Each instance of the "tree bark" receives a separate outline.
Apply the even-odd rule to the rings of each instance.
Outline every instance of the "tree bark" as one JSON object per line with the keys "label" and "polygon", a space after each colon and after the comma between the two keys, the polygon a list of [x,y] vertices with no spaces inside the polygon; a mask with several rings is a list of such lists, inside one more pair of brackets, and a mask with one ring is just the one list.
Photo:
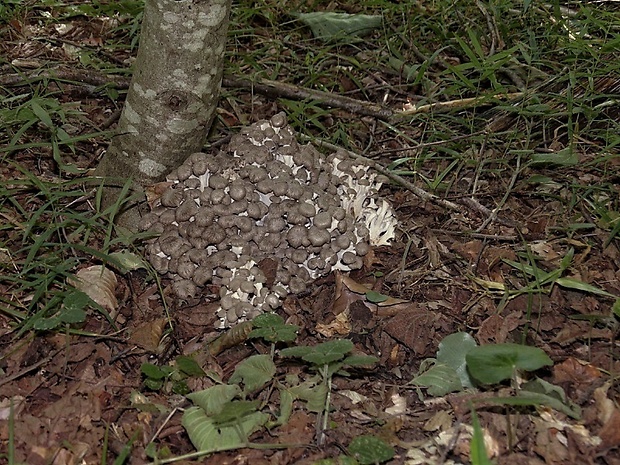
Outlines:
{"label": "tree bark", "polygon": [[[146,0],[139,47],[131,83],[115,136],[95,172],[97,176],[109,178],[103,201],[105,206],[115,202],[120,186],[131,178],[136,189],[161,181],[171,171],[180,165],[190,154],[202,150],[217,106],[223,71],[223,62],[231,0]],[[135,229],[135,215],[125,215],[122,226]]]}

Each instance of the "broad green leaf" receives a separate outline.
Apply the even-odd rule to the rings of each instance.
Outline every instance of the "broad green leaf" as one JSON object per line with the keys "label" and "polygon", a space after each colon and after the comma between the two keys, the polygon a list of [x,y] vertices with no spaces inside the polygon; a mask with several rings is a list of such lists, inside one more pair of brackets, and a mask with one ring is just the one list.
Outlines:
{"label": "broad green leaf", "polygon": [[507,379],[512,378],[516,370],[534,371],[546,365],[552,365],[552,361],[541,349],[534,347],[509,343],[504,344],[494,344],[475,347],[471,349],[466,355],[467,367],[470,375],[478,381],[484,384],[495,384]]}
{"label": "broad green leaf", "polygon": [[276,367],[269,355],[254,355],[244,360],[238,364],[233,374],[229,380],[230,384],[239,384],[244,383],[243,392],[247,394],[256,391],[271,381],[276,372]]}
{"label": "broad green leaf", "polygon": [[318,365],[323,365],[340,360],[349,352],[353,349],[354,345],[350,340],[342,339],[330,341],[313,346],[302,346],[287,348],[280,351],[280,354],[285,357],[300,357],[305,361]]}
{"label": "broad green leaf", "polygon": [[188,376],[197,377],[201,377],[207,375],[204,371],[194,359],[188,356],[179,356],[175,361],[176,365],[181,372]]}
{"label": "broad green leaf", "polygon": [[237,385],[216,385],[205,390],[188,394],[187,397],[189,399],[196,405],[203,409],[208,415],[213,415],[219,413],[222,409],[224,404],[228,402],[241,393],[241,388]]}
{"label": "broad green leaf", "polygon": [[[580,408],[569,400],[564,390],[559,386],[550,383],[539,378],[536,378],[522,385],[518,395],[522,397],[534,396],[539,397],[543,403],[574,418],[579,419],[580,415]],[[541,395],[546,397],[540,397]]]}
{"label": "broad green leaf", "polygon": [[182,418],[182,424],[187,431],[191,441],[197,450],[203,452],[211,452],[219,450],[228,450],[245,446],[248,441],[248,437],[263,426],[270,416],[261,412],[255,412],[246,416],[239,422],[233,426],[217,426],[211,418],[200,407],[193,407],[186,410]]}
{"label": "broad green leaf", "polygon": [[471,461],[472,465],[492,465],[487,453],[484,441],[484,435],[475,410],[472,410],[472,422],[473,432],[470,444],[471,456]]}
{"label": "broad green leaf", "polygon": [[365,296],[368,301],[372,303],[380,303],[386,301],[389,297],[378,292],[374,291],[368,291]]}
{"label": "broad green leaf", "polygon": [[91,298],[84,292],[78,290],[74,290],[65,295],[63,302],[63,307],[60,314],[61,321],[65,323],[76,323],[83,322],[86,318],[86,313],[84,309],[89,306],[92,302]]}
{"label": "broad green leaf", "polygon": [[111,253],[109,255],[111,265],[118,268],[121,273],[126,273],[130,271],[134,271],[138,269],[147,269],[147,266],[143,258],[139,255],[134,253],[127,250],[120,250],[122,251]]}
{"label": "broad green leaf", "polygon": [[377,15],[351,14],[329,12],[313,12],[309,13],[300,13],[296,15],[300,20],[310,27],[315,37],[324,40],[328,40],[340,38],[348,36],[353,37],[361,37],[369,34],[375,29],[381,26],[383,16]]}
{"label": "broad green leaf", "polygon": [[282,386],[279,389],[280,397],[279,414],[276,423],[278,425],[282,425],[287,423],[292,413],[293,408],[293,404],[294,398],[290,391],[286,387]]}
{"label": "broad green leaf", "polygon": [[267,313],[257,316],[252,322],[253,329],[248,336],[250,338],[262,338],[268,342],[274,343],[277,342],[290,342],[296,339],[299,327],[295,325],[285,325],[282,317],[274,313]]}
{"label": "broad green leaf", "polygon": [[612,313],[616,315],[618,317],[620,317],[620,298],[618,298],[612,307]]}
{"label": "broad green leaf", "polygon": [[463,389],[458,373],[451,366],[443,364],[436,364],[423,373],[413,378],[409,384],[413,384],[417,386],[426,387],[428,394],[437,397],[445,395],[451,392],[459,391]]}
{"label": "broad green leaf", "polygon": [[353,349],[354,345],[350,340],[342,339],[344,340],[335,340],[319,344],[313,347],[313,352],[302,357],[303,360],[318,365],[323,365],[340,360],[349,352]]}
{"label": "broad green leaf", "polygon": [[284,319],[279,315],[275,313],[263,313],[252,320],[254,327],[259,328],[263,327],[267,327],[280,326],[284,324]]}
{"label": "broad green leaf", "polygon": [[86,313],[83,309],[94,302],[84,293],[74,289],[63,297],[63,305],[61,309],[49,317],[40,317],[34,322],[33,327],[38,330],[50,330],[55,328],[62,324],[71,324],[84,322],[86,318]]}
{"label": "broad green leaf", "polygon": [[307,402],[306,406],[309,411],[318,413],[323,411],[325,407],[325,404],[328,392],[327,386],[313,379],[311,379],[287,389],[294,399],[300,399]]}
{"label": "broad green leaf", "polygon": [[376,364],[379,360],[376,356],[360,355],[353,355],[345,358],[342,362],[343,365],[354,366],[370,366]]}
{"label": "broad green leaf", "polygon": [[395,451],[392,446],[391,446],[384,441],[374,436],[369,435],[365,435],[354,438],[347,449],[349,454],[356,458],[360,465],[366,465],[377,464],[393,459]]}
{"label": "broad green leaf", "polygon": [[291,347],[280,350],[279,354],[284,357],[298,357],[300,358],[313,352],[314,348],[310,346],[294,346],[296,347]]}
{"label": "broad green leaf", "polygon": [[157,391],[161,389],[162,388],[164,384],[164,380],[158,379],[160,380],[156,380],[151,378],[147,378],[144,382],[145,386],[149,389],[153,391]]}
{"label": "broad green leaf", "polygon": [[344,364],[342,360],[338,362],[332,362],[327,365],[328,368],[326,372],[321,371],[322,376],[328,379],[332,377],[335,374],[346,377],[350,375],[347,371],[342,369]]}
{"label": "broad green leaf", "polygon": [[86,313],[84,310],[74,307],[64,308],[61,312],[59,316],[62,323],[72,324],[84,322],[86,318]]}
{"label": "broad green leaf", "polygon": [[438,364],[444,364],[453,368],[459,377],[462,387],[469,388],[473,388],[473,384],[467,371],[466,356],[470,349],[477,346],[473,337],[466,333],[460,332],[446,336],[440,343],[437,355],[437,360]]}
{"label": "broad green leaf", "polygon": [[45,331],[57,328],[61,323],[60,317],[56,314],[55,316],[46,318],[40,318],[35,321],[32,327],[37,330]]}
{"label": "broad green leaf", "polygon": [[260,401],[233,400],[224,404],[220,413],[211,416],[213,421],[218,427],[227,426],[231,426],[242,420],[245,417],[257,411],[257,410],[260,405]]}
{"label": "broad green leaf", "polygon": [[152,380],[160,380],[170,375],[170,371],[166,370],[159,366],[149,363],[143,363],[141,366],[141,372],[148,378]]}
{"label": "broad green leaf", "polygon": [[614,298],[618,297],[614,295],[597,287],[583,282],[572,278],[558,278],[555,282],[559,285],[566,288],[573,289],[597,295]]}
{"label": "broad green leaf", "polygon": [[173,380],[172,382],[172,386],[171,388],[173,393],[183,396],[185,396],[191,392],[191,390],[188,385],[185,379],[181,379],[177,380]]}

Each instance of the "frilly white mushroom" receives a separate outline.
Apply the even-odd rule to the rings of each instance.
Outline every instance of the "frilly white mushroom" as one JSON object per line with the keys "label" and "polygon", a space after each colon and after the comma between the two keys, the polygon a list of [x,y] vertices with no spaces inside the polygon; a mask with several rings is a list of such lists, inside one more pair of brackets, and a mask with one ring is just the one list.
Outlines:
{"label": "frilly white mushroom", "polygon": [[[304,292],[307,282],[334,269],[345,271],[361,268],[363,255],[373,246],[387,245],[394,236],[397,223],[391,206],[377,195],[382,183],[376,174],[350,160],[345,153],[336,152],[325,159],[310,145],[299,146],[282,112],[268,120],[256,123],[232,138],[227,150],[213,156],[195,153],[167,179],[174,184],[165,191],[151,213],[145,216],[140,228],[159,234],[148,246],[147,251],[155,269],[174,280],[173,288],[180,298],[190,298],[209,282],[220,287],[219,327],[225,327],[277,308],[288,292]],[[278,263],[274,283],[268,287],[266,278],[257,264],[268,257]]]}

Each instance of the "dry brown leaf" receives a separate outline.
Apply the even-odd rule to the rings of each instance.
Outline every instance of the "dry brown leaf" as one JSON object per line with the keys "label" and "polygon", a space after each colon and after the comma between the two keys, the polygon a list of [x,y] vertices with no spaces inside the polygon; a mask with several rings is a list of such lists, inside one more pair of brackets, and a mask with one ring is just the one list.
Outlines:
{"label": "dry brown leaf", "polygon": [[113,314],[117,310],[118,304],[115,294],[116,287],[118,282],[116,276],[112,271],[101,265],[95,265],[81,269],[75,274],[75,278],[68,281],[77,289],[87,294],[92,300]]}
{"label": "dry brown leaf", "polygon": [[317,332],[326,337],[330,338],[336,336],[347,336],[351,331],[351,323],[349,320],[349,311],[345,310],[337,314],[335,318],[331,323],[325,324],[317,323],[316,328]]}
{"label": "dry brown leaf", "polygon": [[611,386],[611,382],[607,382],[602,386],[596,388],[593,393],[593,398],[594,398],[597,411],[597,418],[601,424],[606,424],[610,419],[615,410],[616,410],[614,402],[608,396],[608,391]]}
{"label": "dry brown leaf", "polygon": [[552,262],[560,258],[561,256],[558,252],[554,250],[552,244],[551,244],[545,240],[538,241],[532,241],[529,245],[532,251],[537,255],[545,260]]}
{"label": "dry brown leaf", "polygon": [[373,314],[376,310],[376,305],[366,302],[365,295],[369,290],[369,289],[340,273],[335,273],[335,296],[332,310],[335,315],[338,315],[349,311],[349,309],[353,302],[363,300],[365,305],[373,311]]}
{"label": "dry brown leaf", "polygon": [[429,419],[425,422],[422,428],[423,430],[428,432],[435,431],[443,431],[448,429],[452,427],[453,419],[453,415],[450,411],[446,410],[439,410]]}
{"label": "dry brown leaf", "polygon": [[464,243],[455,242],[452,246],[452,249],[464,258],[474,262],[479,256],[482,250],[482,241],[478,240],[474,240]]}
{"label": "dry brown leaf", "polygon": [[598,435],[601,439],[600,449],[606,449],[618,446],[620,443],[620,410],[615,408],[607,422],[603,426]]}
{"label": "dry brown leaf", "polygon": [[136,345],[150,352],[156,353],[168,320],[163,318],[152,321],[150,321],[136,328],[132,333],[129,339],[131,343]]}
{"label": "dry brown leaf", "polygon": [[250,333],[253,329],[253,325],[251,321],[245,321],[230,328],[224,333],[219,336],[208,344],[209,353],[214,356],[219,354],[229,348],[242,344],[247,340]]}
{"label": "dry brown leaf", "polygon": [[160,198],[164,191],[174,183],[171,182],[160,182],[146,187],[145,191],[147,202],[153,209],[157,202]]}
{"label": "dry brown leaf", "polygon": [[579,386],[589,386],[597,379],[601,377],[600,370],[588,362],[578,360],[572,357],[571,357],[553,367],[553,384],[559,384],[569,382]]}
{"label": "dry brown leaf", "polygon": [[437,345],[435,324],[439,320],[440,314],[418,306],[412,303],[406,308],[391,318],[384,326],[384,331],[394,339],[410,349],[418,356],[431,356],[436,350]]}
{"label": "dry brown leaf", "polygon": [[[336,276],[336,280],[337,292],[338,288],[339,281],[346,286],[347,289],[357,294],[364,296],[365,301],[365,295],[374,289],[369,288],[347,276],[337,273]],[[410,301],[391,297],[387,296],[386,295],[387,299],[377,304],[369,302],[367,302],[368,307],[376,305],[380,307],[383,307],[401,304],[403,303],[407,303]]]}
{"label": "dry brown leaf", "polygon": [[404,415],[407,411],[407,403],[406,398],[397,393],[391,395],[392,406],[385,409],[385,413],[389,415],[395,416]]}

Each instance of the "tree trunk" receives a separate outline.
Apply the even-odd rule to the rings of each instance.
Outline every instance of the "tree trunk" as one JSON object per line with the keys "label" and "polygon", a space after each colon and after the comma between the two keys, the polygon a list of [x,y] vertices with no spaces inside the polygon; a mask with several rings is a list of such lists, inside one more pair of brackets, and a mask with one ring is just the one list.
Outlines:
{"label": "tree trunk", "polygon": [[[202,149],[210,127],[218,101],[223,69],[223,62],[231,0],[146,0],[138,53],[134,66],[134,73],[117,129],[117,133],[95,172],[97,176],[109,178],[110,187],[105,190],[103,204],[109,205],[115,202],[119,189],[129,178],[136,189],[161,181],[169,172],[177,167],[192,153]],[[134,231],[137,212],[134,207],[133,212],[125,215],[120,224]]]}

